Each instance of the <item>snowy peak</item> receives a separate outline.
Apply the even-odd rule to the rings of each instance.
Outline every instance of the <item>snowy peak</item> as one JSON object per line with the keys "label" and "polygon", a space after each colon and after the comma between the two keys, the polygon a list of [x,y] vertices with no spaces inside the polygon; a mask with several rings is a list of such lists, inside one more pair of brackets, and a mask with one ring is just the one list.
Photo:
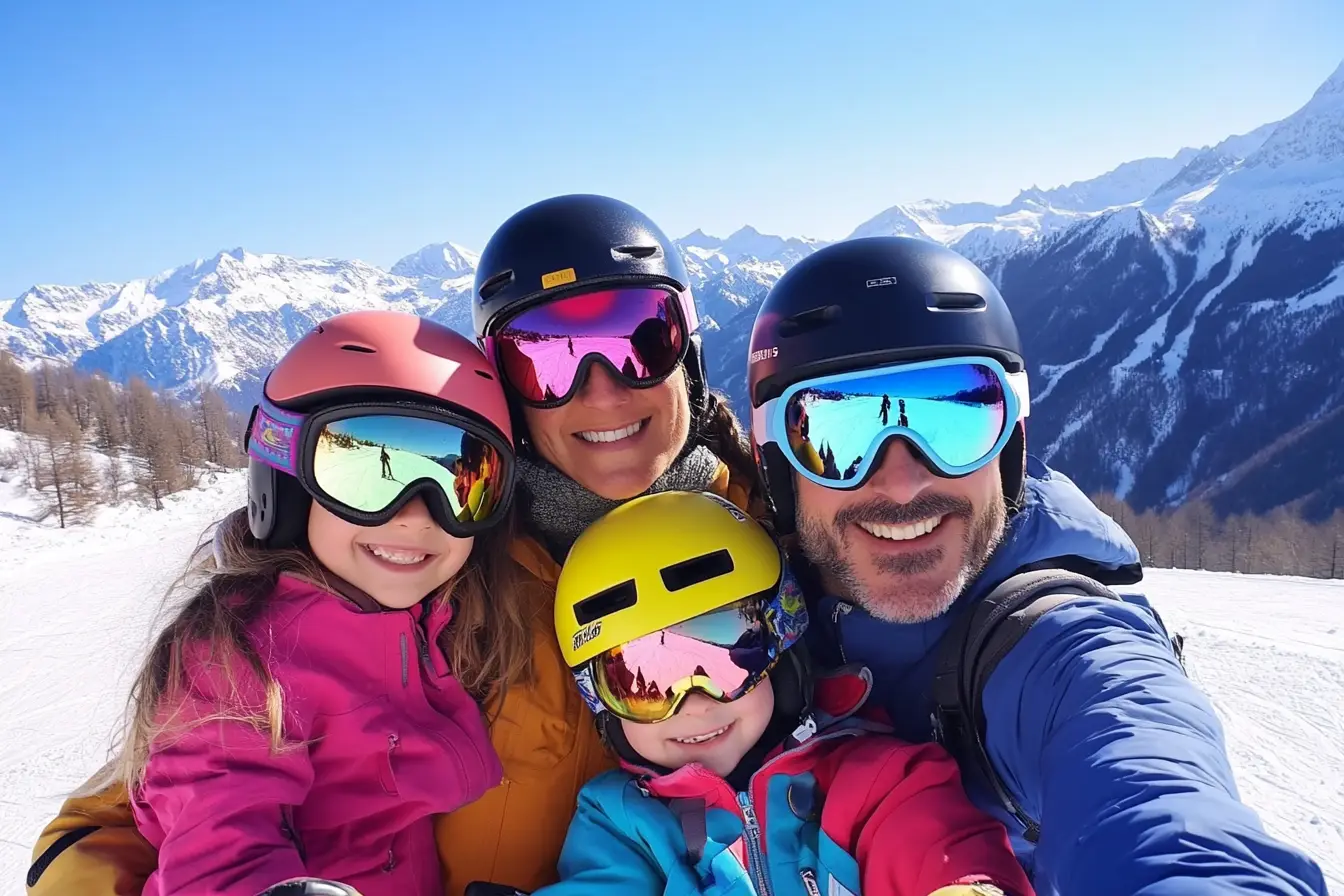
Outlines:
{"label": "snowy peak", "polygon": [[1282,122],[1275,121],[1261,126],[1243,135],[1236,135],[1229,137],[1212,147],[1211,152],[1228,156],[1240,160],[1244,160],[1259,150]]}
{"label": "snowy peak", "polygon": [[788,241],[781,237],[762,234],[753,227],[747,225],[732,233],[719,250],[732,261],[745,257],[751,257],[759,259],[768,259],[783,249]]}
{"label": "snowy peak", "polygon": [[403,277],[451,280],[474,275],[480,256],[471,250],[451,242],[428,245],[396,262],[391,269],[392,274]]}
{"label": "snowy peak", "polygon": [[1344,176],[1344,62],[1320,88],[1302,108],[1279,124],[1260,148],[1246,160],[1246,168],[1279,171],[1304,167],[1328,166],[1334,169],[1338,176]]}
{"label": "snowy peak", "polygon": [[1147,197],[1200,154],[1199,150],[1184,148],[1171,158],[1154,157],[1127,162],[1100,176],[1047,190],[1033,189],[1021,193],[1009,207],[1020,207],[1028,201],[1061,210],[1080,212],[1098,212],[1107,208],[1135,203]]}
{"label": "snowy peak", "polygon": [[9,304],[0,320],[0,346],[26,362],[49,359],[106,371],[120,380],[139,375],[161,388],[187,388],[204,379],[223,386],[271,362],[313,322],[342,311],[364,308],[389,308],[422,314],[469,333],[470,318],[459,282],[400,277],[358,261],[304,259],[232,249],[131,283],[35,287]]}
{"label": "snowy peak", "polygon": [[1020,192],[1008,205],[998,206],[981,202],[951,203],[926,200],[893,206],[856,228],[849,238],[895,235],[928,238],[953,247],[978,260],[989,254],[1014,250],[1033,239],[1055,233],[1110,208],[1133,204],[1146,198],[1200,155],[1200,150],[1183,149],[1171,158],[1148,158],[1122,164],[1101,176],[1045,190],[1035,186]]}
{"label": "snowy peak", "polygon": [[7,350],[19,357],[51,357],[70,361],[81,352],[97,344],[103,328],[88,326],[105,308],[114,304],[121,287],[117,284],[92,283],[81,286],[40,285],[32,287],[10,303],[0,319],[0,349]]}
{"label": "snowy peak", "polygon": [[698,229],[674,242],[685,248],[694,248],[709,251],[716,251],[726,241],[720,238],[705,234],[703,230]]}
{"label": "snowy peak", "polygon": [[[915,211],[916,204],[898,204],[880,213],[857,227],[846,239],[854,239],[881,236],[894,236],[929,237],[920,223],[919,217],[927,217]],[[938,203],[923,203],[927,207],[936,207]]]}
{"label": "snowy peak", "polygon": [[166,306],[175,307],[203,294],[225,295],[256,275],[283,266],[283,262],[289,260],[284,256],[251,254],[241,247],[221,252],[208,259],[198,259],[191,263],[168,270],[146,281],[136,281],[142,284],[142,292],[156,296]]}
{"label": "snowy peak", "polygon": [[676,242],[690,262],[707,262],[715,269],[749,259],[755,259],[762,262],[779,262],[791,264],[822,247],[826,242],[805,238],[789,238],[762,233],[748,224],[724,239],[711,236],[698,229]]}
{"label": "snowy peak", "polygon": [[1169,201],[1217,181],[1221,176],[1239,168],[1245,160],[1259,150],[1280,123],[1274,122],[1260,127],[1244,135],[1235,135],[1199,152],[1173,177],[1155,189],[1149,199],[1154,200],[1161,196]]}

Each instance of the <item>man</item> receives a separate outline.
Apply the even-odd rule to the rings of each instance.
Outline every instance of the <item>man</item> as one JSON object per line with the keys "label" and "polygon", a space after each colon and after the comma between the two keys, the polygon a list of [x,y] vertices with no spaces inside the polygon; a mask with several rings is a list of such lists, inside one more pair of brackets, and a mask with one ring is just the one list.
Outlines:
{"label": "man", "polygon": [[[1137,551],[1122,529],[1093,506],[1067,478],[1026,456],[1027,376],[1016,326],[997,289],[976,266],[950,250],[924,241],[893,237],[852,240],[828,247],[803,260],[781,279],[761,306],[752,335],[749,374],[753,438],[781,534],[790,535],[825,597],[813,602],[813,651],[824,664],[863,663],[875,673],[875,693],[899,736],[920,742],[936,739],[933,687],[943,637],[959,637],[958,623],[1003,580],[1026,568],[1066,568],[1111,585],[1133,584],[1142,576]],[[974,799],[1007,823],[1016,851],[1041,894],[1176,896],[1223,893],[1324,894],[1323,874],[1310,859],[1267,835],[1255,813],[1239,801],[1218,721],[1208,700],[1186,676],[1160,621],[1141,601],[1076,596],[1044,612],[992,670],[982,693],[984,744],[993,773],[978,772],[961,752],[963,775]],[[820,469],[789,442],[786,420],[806,416],[811,453],[859,458],[841,474]],[[915,426],[883,440],[873,396],[900,396]]]}

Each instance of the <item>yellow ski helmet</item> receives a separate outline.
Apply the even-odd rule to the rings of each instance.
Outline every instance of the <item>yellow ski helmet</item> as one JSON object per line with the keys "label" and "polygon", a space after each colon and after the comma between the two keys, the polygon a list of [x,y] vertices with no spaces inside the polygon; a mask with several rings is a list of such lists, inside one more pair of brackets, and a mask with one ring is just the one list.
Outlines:
{"label": "yellow ski helmet", "polygon": [[[557,639],[566,662],[574,672],[586,702],[597,714],[612,709],[599,698],[593,667],[596,660],[643,637],[666,630],[752,597],[761,599],[764,643],[759,646],[769,665],[751,671],[758,682],[804,632],[808,618],[800,589],[789,573],[782,552],[762,526],[725,499],[708,493],[667,492],[636,498],[612,510],[589,527],[572,546],[559,577],[554,612]],[[699,674],[689,687],[702,687]]]}

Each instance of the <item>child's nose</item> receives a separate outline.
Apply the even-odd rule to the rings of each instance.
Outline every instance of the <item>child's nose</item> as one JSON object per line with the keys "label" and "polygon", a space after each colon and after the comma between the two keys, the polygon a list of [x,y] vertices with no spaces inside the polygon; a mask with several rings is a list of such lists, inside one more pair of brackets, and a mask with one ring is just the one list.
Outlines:
{"label": "child's nose", "polygon": [[687,696],[680,709],[681,713],[688,716],[701,716],[712,710],[716,706],[716,702],[704,694],[697,692]]}
{"label": "child's nose", "polygon": [[417,495],[404,506],[390,522],[402,526],[419,528],[434,524],[427,505],[421,496]]}

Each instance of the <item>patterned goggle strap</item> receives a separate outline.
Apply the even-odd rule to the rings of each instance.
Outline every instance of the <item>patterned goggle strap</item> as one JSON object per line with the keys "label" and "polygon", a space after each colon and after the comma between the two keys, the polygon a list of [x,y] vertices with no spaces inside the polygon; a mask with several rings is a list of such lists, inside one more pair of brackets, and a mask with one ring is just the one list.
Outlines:
{"label": "patterned goggle strap", "polygon": [[288,412],[273,405],[263,396],[254,410],[252,419],[248,429],[247,452],[249,457],[266,464],[276,470],[294,476],[298,475],[297,456],[304,415]]}

